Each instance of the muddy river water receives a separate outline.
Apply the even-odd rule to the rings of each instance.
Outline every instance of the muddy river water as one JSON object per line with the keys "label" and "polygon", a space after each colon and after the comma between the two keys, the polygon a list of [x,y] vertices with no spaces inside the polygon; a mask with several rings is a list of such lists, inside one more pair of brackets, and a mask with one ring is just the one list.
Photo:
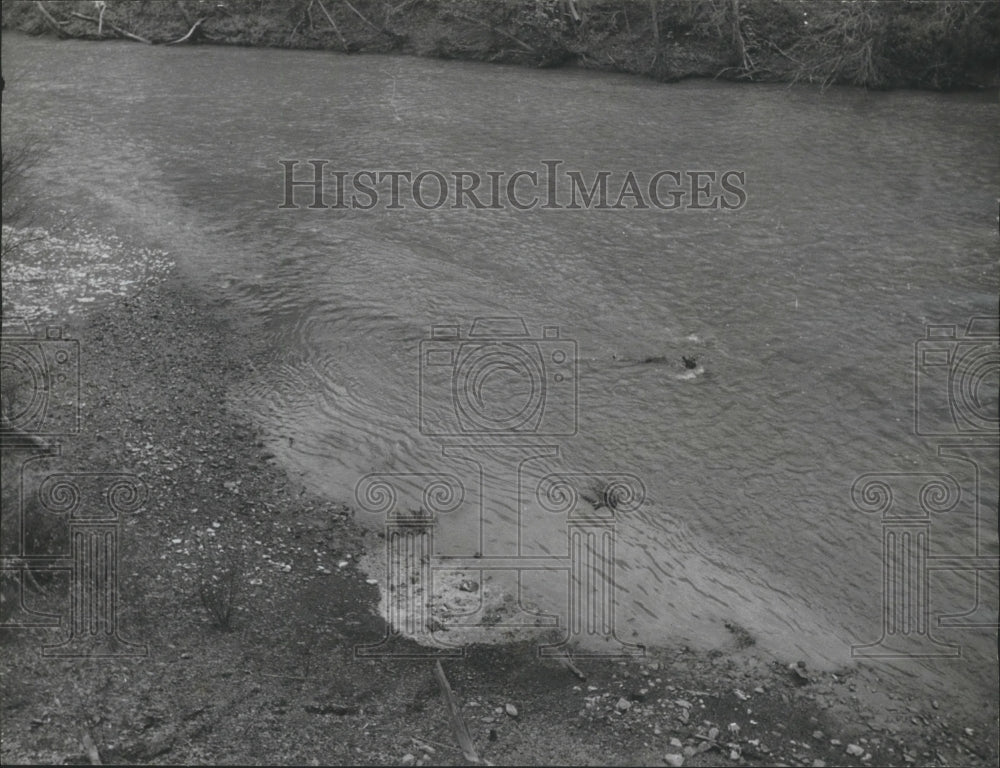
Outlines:
{"label": "muddy river water", "polygon": [[[884,648],[929,659],[892,662],[907,674],[931,674],[976,689],[995,675],[997,578],[987,561],[997,556],[997,339],[996,314],[998,289],[996,99],[977,96],[690,82],[669,85],[583,71],[543,71],[405,58],[262,50],[57,42],[4,35],[4,128],[43,134],[49,149],[37,173],[54,207],[144,239],[169,253],[186,279],[225,306],[262,348],[253,379],[233,382],[229,402],[263,428],[279,461],[311,490],[358,507],[358,519],[375,528],[385,524],[372,474],[397,487],[397,512],[438,506],[433,561],[484,559],[469,578],[521,597],[521,607],[566,621],[569,569],[528,569],[527,561],[566,562],[570,510],[556,485],[613,529],[614,547],[602,549],[603,587],[613,600],[616,637],[634,644],[676,639],[706,647],[728,642],[727,622],[741,626],[781,658],[827,668],[852,663],[852,649],[888,636]],[[573,172],[589,188],[604,172],[610,200],[573,203]],[[416,196],[402,174],[397,195],[363,171],[425,174]],[[454,207],[457,186],[480,177],[479,200]],[[321,208],[306,185],[285,186],[309,178],[317,166],[325,173]],[[450,485],[439,498],[422,491],[442,476]],[[902,600],[921,621],[897,624]],[[914,556],[909,572],[892,565]]]}

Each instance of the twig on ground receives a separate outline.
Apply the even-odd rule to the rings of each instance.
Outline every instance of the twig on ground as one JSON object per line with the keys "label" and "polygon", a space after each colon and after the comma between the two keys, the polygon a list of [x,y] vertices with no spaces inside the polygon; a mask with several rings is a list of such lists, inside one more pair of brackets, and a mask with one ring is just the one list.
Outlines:
{"label": "twig on ground", "polygon": [[448,708],[454,734],[461,748],[464,758],[472,763],[479,764],[481,761],[472,741],[471,736],[466,725],[445,674],[440,660],[435,660],[434,674],[440,687]]}
{"label": "twig on ground", "polygon": [[84,731],[82,738],[82,743],[87,753],[91,765],[101,765],[103,764],[95,743],[89,731]]}

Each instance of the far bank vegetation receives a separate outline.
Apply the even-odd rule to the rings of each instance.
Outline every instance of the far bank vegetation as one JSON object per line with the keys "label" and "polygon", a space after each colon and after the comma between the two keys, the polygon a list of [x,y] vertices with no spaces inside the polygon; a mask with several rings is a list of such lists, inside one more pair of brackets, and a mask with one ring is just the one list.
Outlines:
{"label": "far bank vegetation", "polygon": [[126,39],[139,43],[185,45],[203,43],[333,50],[344,52],[395,52],[425,56],[552,67],[570,65],[640,74],[665,81],[697,76],[742,80],[856,85],[870,88],[903,87],[950,89],[996,86],[1000,51],[1000,3],[991,0],[545,0],[155,0],[61,1],[57,0],[3,0],[3,27],[64,38]]}

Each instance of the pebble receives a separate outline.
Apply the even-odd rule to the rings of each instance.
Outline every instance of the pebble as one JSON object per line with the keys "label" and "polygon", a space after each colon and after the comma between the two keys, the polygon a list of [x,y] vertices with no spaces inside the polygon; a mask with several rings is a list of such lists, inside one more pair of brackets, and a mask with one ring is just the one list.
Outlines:
{"label": "pebble", "polygon": [[506,714],[514,718],[518,717],[519,712],[516,706],[508,702],[505,706]]}
{"label": "pebble", "polygon": [[616,709],[622,712],[628,711],[632,705],[628,700],[622,697],[618,701],[616,705]]}
{"label": "pebble", "polygon": [[409,753],[405,753],[402,758],[401,761],[404,765],[408,765],[414,762],[416,758],[413,754]]}
{"label": "pebble", "polygon": [[669,742],[672,747],[681,748],[683,747],[682,742],[676,737],[672,737]]}
{"label": "pebble", "polygon": [[814,759],[812,764],[812,768],[826,768],[826,762],[820,759]]}
{"label": "pebble", "polygon": [[845,750],[847,754],[854,756],[860,756],[864,754],[864,750],[859,745],[853,744],[848,744]]}
{"label": "pebble", "polygon": [[684,756],[679,754],[671,753],[667,753],[664,757],[665,762],[669,765],[678,768],[684,764]]}

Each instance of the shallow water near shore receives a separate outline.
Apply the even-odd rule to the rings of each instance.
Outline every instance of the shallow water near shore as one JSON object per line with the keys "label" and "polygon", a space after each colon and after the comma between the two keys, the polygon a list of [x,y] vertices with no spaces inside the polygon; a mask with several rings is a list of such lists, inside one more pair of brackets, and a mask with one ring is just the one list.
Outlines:
{"label": "shallow water near shore", "polygon": [[[645,492],[642,505],[616,514],[614,572],[618,638],[648,645],[671,637],[710,647],[726,640],[725,622],[736,622],[781,657],[828,668],[851,663],[851,647],[881,636],[883,521],[852,501],[852,484],[865,473],[950,473],[966,492],[961,504],[932,522],[932,554],[996,557],[996,448],[938,450],[980,434],[943,427],[932,437],[914,434],[914,347],[929,323],[965,326],[971,316],[996,314],[998,275],[994,193],[996,104],[975,96],[804,90],[697,82],[666,86],[624,77],[317,53],[52,42],[4,35],[4,130],[36,130],[50,142],[39,176],[55,204],[165,249],[190,281],[225,304],[264,348],[254,380],[234,382],[230,402],[267,430],[277,458],[305,485],[336,500],[351,499],[365,475],[452,474],[466,490],[461,503],[438,517],[436,556],[553,557],[567,554],[567,514],[550,510],[535,489],[550,473],[635,476]],[[738,211],[590,210],[283,210],[283,159],[325,158],[339,170],[538,170],[548,158],[585,173],[692,169],[746,172],[747,205]],[[435,436],[450,425],[421,422],[423,398],[449,398],[448,392],[421,390],[422,349],[435,325],[454,324],[468,332],[475,317],[523,317],[533,350],[567,344],[576,391],[552,387],[547,405],[575,418],[573,435],[525,433],[482,449],[471,438]],[[989,693],[995,663],[996,575],[979,576],[977,628],[935,628],[936,639],[961,646],[963,657],[904,663],[909,674],[933,674]],[[512,569],[475,576],[564,619],[568,576],[561,572],[525,572],[518,583]],[[976,581],[967,571],[931,575],[933,615],[961,614],[976,607]],[[920,404],[936,413],[947,405],[947,382],[935,381]],[[983,412],[996,412],[996,365],[979,391]],[[402,482],[404,512],[421,505],[419,482]],[[380,527],[382,516],[359,509],[359,519]]]}

